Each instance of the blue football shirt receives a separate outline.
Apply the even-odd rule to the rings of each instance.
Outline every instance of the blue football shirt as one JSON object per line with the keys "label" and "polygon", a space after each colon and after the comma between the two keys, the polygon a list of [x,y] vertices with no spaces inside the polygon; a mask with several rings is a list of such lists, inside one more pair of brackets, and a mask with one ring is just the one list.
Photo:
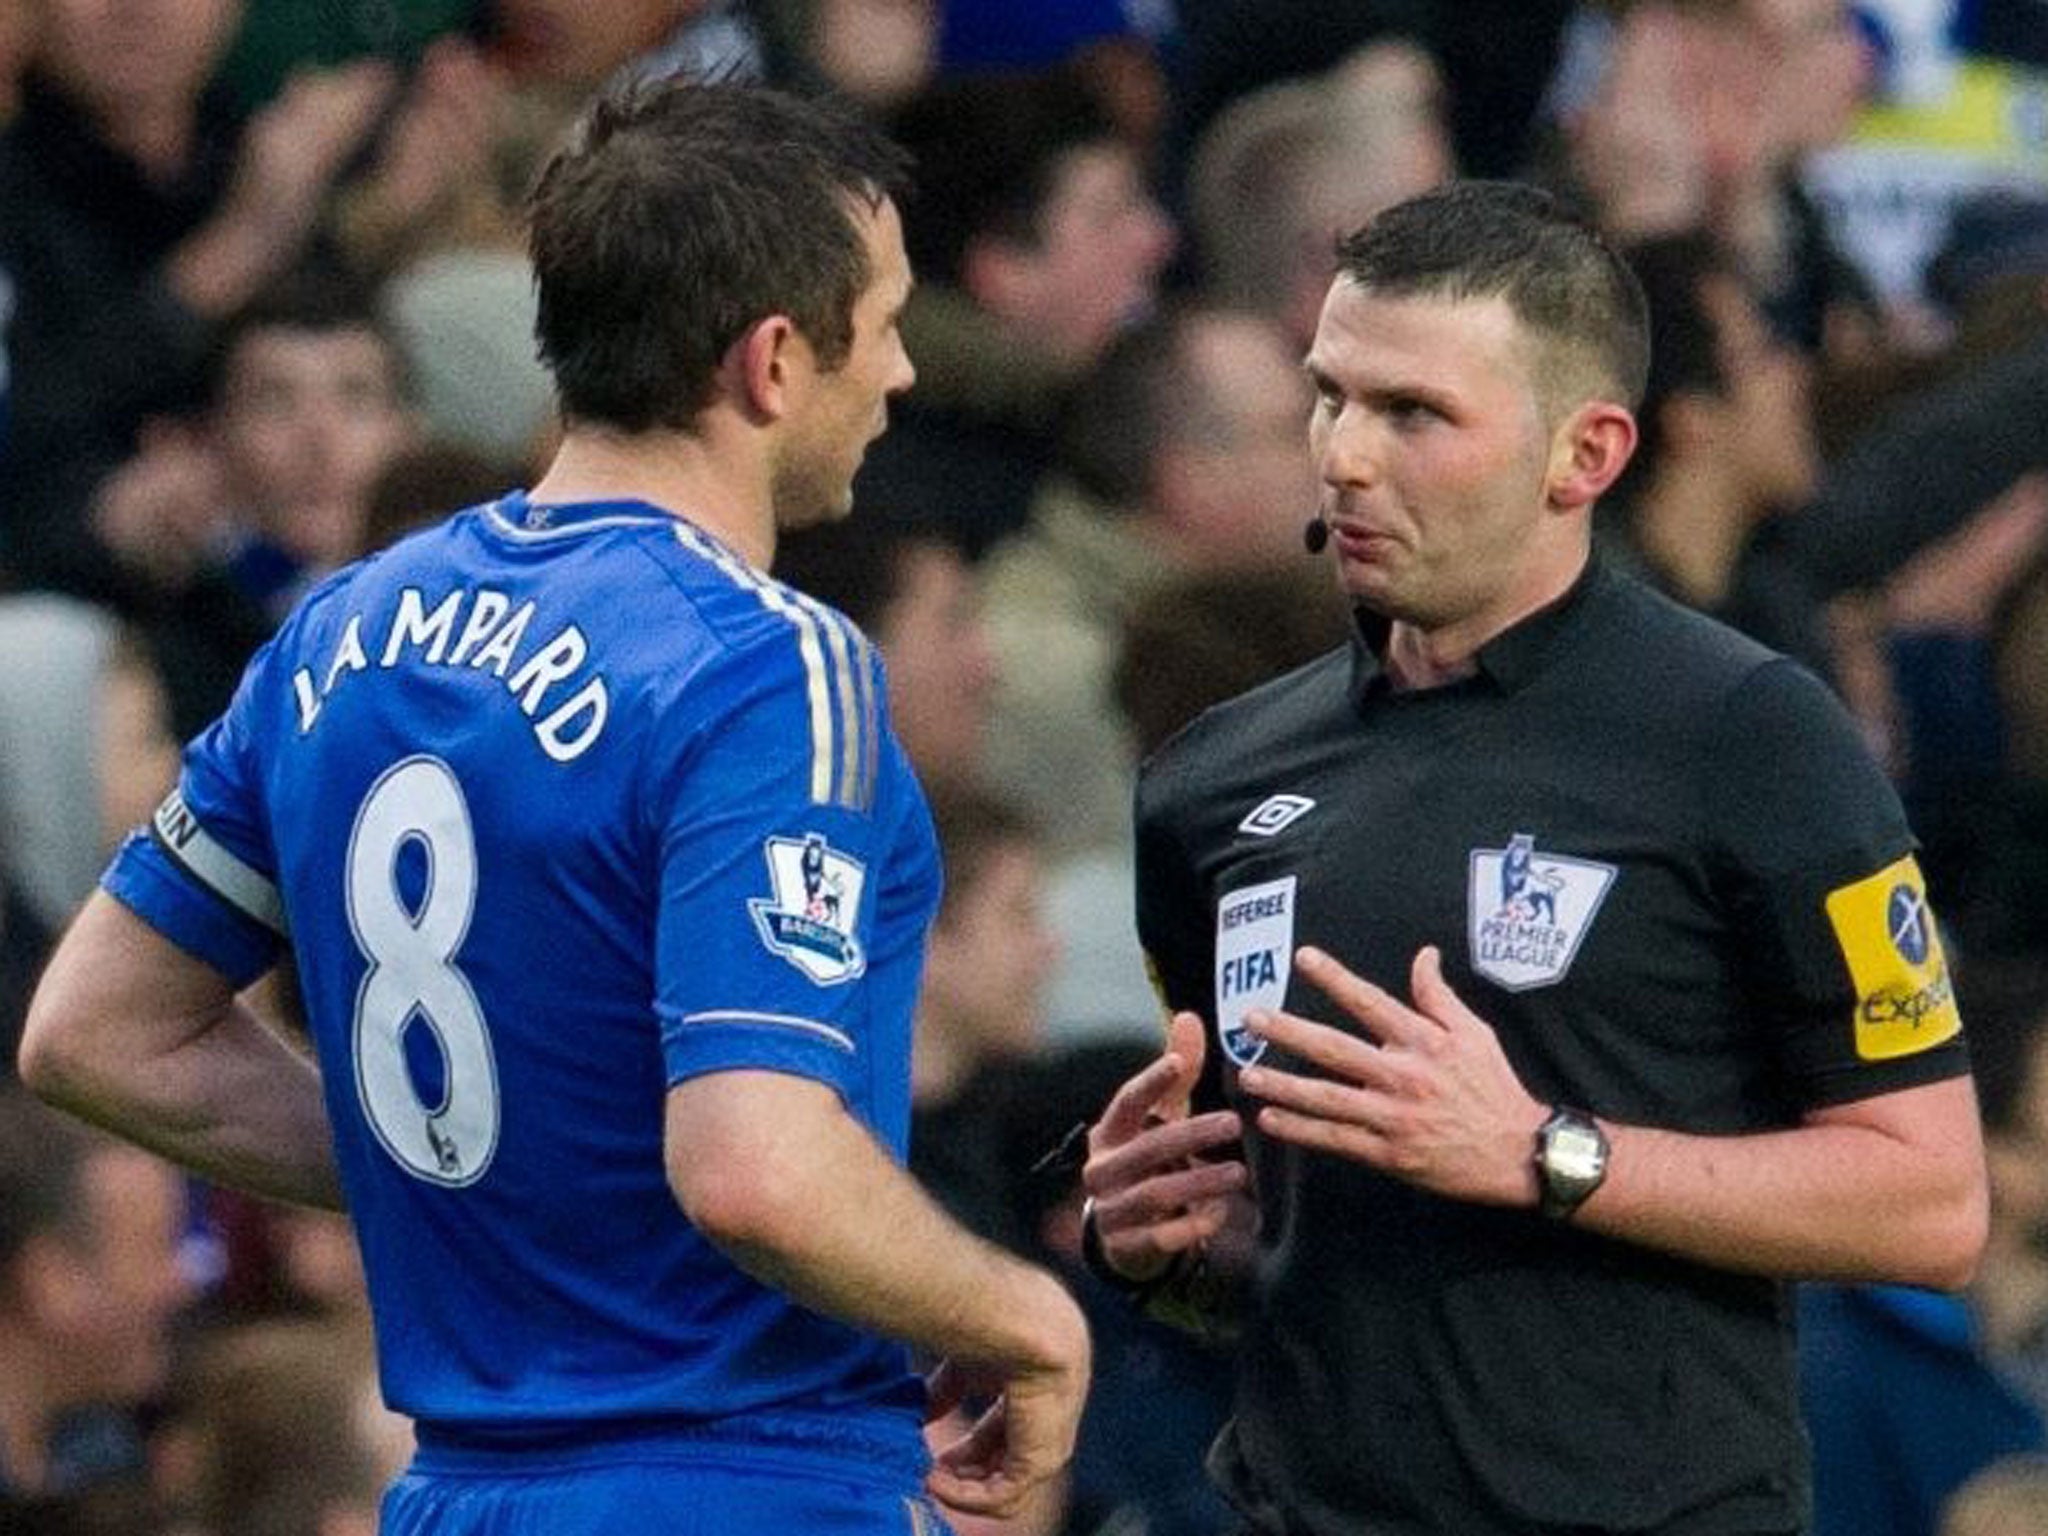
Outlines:
{"label": "blue football shirt", "polygon": [[663,1175],[665,1090],[694,1075],[741,1067],[787,1071],[826,1082],[900,1159],[907,1134],[911,1007],[940,876],[929,811],[886,720],[879,660],[850,621],[760,573],[692,524],[640,503],[540,506],[517,494],[465,513],[338,574],[310,594],[249,668],[227,713],[188,748],[179,788],[109,868],[105,888],[183,948],[246,984],[290,944],[321,1069],[344,1183],[365,1255],[387,1397],[445,1443],[616,1435],[706,1425],[786,1443],[870,1443],[918,1457],[921,1389],[901,1348],[805,1310],[745,1274],[688,1225]]}

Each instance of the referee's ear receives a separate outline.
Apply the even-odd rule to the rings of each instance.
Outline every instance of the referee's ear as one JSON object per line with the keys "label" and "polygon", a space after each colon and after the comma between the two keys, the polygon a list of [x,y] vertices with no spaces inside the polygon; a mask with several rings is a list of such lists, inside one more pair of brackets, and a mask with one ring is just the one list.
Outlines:
{"label": "referee's ear", "polygon": [[1593,399],[1582,404],[1560,423],[1552,435],[1546,478],[1546,504],[1556,511],[1574,511],[1592,506],[1622,474],[1639,440],[1634,415],[1615,402]]}

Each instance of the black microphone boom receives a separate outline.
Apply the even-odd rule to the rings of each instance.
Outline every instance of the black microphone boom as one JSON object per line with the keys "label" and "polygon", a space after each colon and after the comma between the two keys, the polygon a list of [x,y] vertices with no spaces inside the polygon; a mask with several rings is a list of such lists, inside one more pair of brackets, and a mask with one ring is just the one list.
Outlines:
{"label": "black microphone boom", "polygon": [[1319,512],[1309,520],[1303,530],[1303,543],[1309,555],[1319,555],[1327,545],[1330,537],[1330,524]]}

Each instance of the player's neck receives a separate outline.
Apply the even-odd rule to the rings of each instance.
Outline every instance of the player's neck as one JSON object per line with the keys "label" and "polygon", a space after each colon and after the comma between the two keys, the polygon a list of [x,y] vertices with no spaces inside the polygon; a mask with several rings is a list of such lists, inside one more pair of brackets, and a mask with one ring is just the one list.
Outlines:
{"label": "player's neck", "polygon": [[631,435],[583,426],[570,427],[552,461],[529,495],[535,503],[553,505],[595,501],[638,500],[685,518],[735,549],[758,569],[767,569],[774,550],[773,514],[766,478],[746,457],[719,452],[714,442],[691,434],[657,431]]}

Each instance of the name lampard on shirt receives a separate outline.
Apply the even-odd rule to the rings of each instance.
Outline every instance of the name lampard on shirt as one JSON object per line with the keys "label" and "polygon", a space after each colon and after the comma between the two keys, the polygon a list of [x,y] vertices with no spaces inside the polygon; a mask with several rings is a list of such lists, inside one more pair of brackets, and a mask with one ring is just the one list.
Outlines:
{"label": "name lampard on shirt", "polygon": [[536,741],[552,760],[565,763],[581,755],[599,738],[608,717],[608,691],[602,674],[590,669],[570,691],[561,691],[577,679],[589,652],[582,631],[571,622],[529,646],[526,635],[536,616],[536,603],[530,599],[514,607],[509,596],[490,588],[452,590],[430,609],[420,588],[403,588],[395,612],[367,646],[364,612],[351,613],[318,686],[311,668],[297,668],[292,679],[301,735],[310,731],[336,687],[352,673],[407,664],[468,668],[497,677],[531,722]]}

